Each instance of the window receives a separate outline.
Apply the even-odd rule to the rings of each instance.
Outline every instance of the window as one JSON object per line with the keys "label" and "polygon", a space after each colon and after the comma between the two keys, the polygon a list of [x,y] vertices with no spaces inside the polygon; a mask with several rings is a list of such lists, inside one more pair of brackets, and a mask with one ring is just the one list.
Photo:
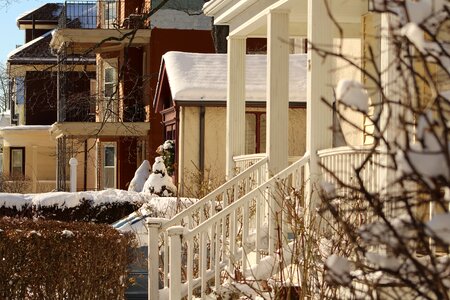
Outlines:
{"label": "window", "polygon": [[103,151],[103,189],[110,188],[116,188],[116,145],[113,143],[107,143],[109,144],[104,144]]}
{"label": "window", "polygon": [[100,115],[101,119],[100,121],[116,122],[118,114],[118,91],[117,86],[118,88],[117,79],[118,81],[117,66],[117,60],[115,59],[113,60],[105,60],[103,63],[103,87],[102,85],[103,99],[102,104],[100,108],[101,112]]}
{"label": "window", "polygon": [[111,29],[117,27],[117,4],[116,0],[111,0],[113,1],[104,1],[103,4],[103,14],[104,12],[103,21],[103,27],[107,29]]}
{"label": "window", "polygon": [[266,114],[262,112],[246,112],[246,154],[260,153],[264,153],[266,150]]}
{"label": "window", "polygon": [[25,148],[21,147],[13,147],[15,148],[10,148],[10,174],[13,178],[25,176]]}

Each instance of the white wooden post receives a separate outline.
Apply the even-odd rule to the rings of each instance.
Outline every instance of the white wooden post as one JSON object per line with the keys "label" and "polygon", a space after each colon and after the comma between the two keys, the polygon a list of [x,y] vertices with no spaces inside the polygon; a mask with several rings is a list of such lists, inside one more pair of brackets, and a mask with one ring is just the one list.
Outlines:
{"label": "white wooden post", "polygon": [[234,175],[234,165],[233,156],[245,154],[245,82],[246,60],[246,41],[245,37],[228,37],[228,49],[227,94],[227,117],[226,148],[226,175],[228,179],[232,178]]}
{"label": "white wooden post", "polygon": [[[289,13],[286,11],[270,11],[267,17],[267,54],[267,114],[266,147],[268,158],[269,174],[272,175],[277,173],[288,166],[288,120],[289,98]],[[270,218],[269,251],[271,254],[277,249],[278,237],[278,229],[281,224],[281,205],[279,197],[275,197],[271,194],[269,205]]]}
{"label": "white wooden post", "polygon": [[[325,60],[316,53],[318,52],[308,49],[308,56],[307,93],[307,131],[306,148],[310,155],[309,175],[305,174],[309,179],[307,187],[307,201],[311,200],[307,207],[315,204],[315,199],[311,199],[313,187],[317,184],[321,174],[321,168],[319,164],[318,150],[324,149],[332,147],[332,133],[331,129],[332,123],[332,110],[322,102],[321,97],[323,97],[329,101],[332,101],[331,78],[332,69],[330,59]],[[326,47],[330,50],[333,44],[331,28],[333,28],[324,1],[312,0],[308,0],[308,13],[307,36],[308,42],[318,47]]]}
{"label": "white wooden post", "polygon": [[170,250],[169,257],[169,269],[170,279],[169,300],[177,300],[181,299],[181,255],[182,251],[181,246],[181,238],[184,230],[184,226],[174,226],[168,229],[169,243]]}
{"label": "white wooden post", "polygon": [[158,244],[159,238],[158,231],[161,226],[161,222],[156,219],[149,218],[146,222],[148,230],[148,300],[159,300],[159,249]]}
{"label": "white wooden post", "polygon": [[76,192],[77,190],[77,168],[78,162],[76,158],[72,157],[69,161],[70,169],[70,192]]}

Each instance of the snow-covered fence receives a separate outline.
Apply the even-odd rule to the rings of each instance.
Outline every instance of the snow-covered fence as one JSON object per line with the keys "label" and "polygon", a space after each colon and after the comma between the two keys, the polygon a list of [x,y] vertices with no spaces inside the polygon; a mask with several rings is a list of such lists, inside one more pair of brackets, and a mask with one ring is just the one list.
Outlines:
{"label": "snow-covered fence", "polygon": [[[163,268],[164,277],[163,282],[166,289],[169,285],[169,238],[168,229],[173,226],[178,226],[182,225],[188,228],[193,228],[205,220],[213,216],[241,198],[247,193],[263,183],[266,178],[267,162],[267,158],[265,157],[227,182],[225,183],[190,207],[178,214],[170,220],[161,224],[156,237],[154,231],[149,231],[149,239],[157,241],[160,236],[162,239]],[[158,260],[158,252],[151,252],[149,256],[149,260]],[[149,274],[158,274],[158,270],[149,270]]]}
{"label": "snow-covered fence", "polygon": [[280,238],[278,230],[281,224],[282,230],[281,234],[287,233],[288,226],[283,226],[281,222],[287,219],[287,211],[282,209],[286,201],[291,201],[290,195],[301,192],[303,187],[305,169],[309,161],[309,154],[305,156],[269,180],[262,183],[239,199],[196,226],[182,229],[178,226],[167,228],[171,243],[169,267],[170,286],[165,285],[171,296],[192,298],[195,289],[200,287],[200,296],[204,300],[210,288],[219,292],[224,274],[235,279],[239,276],[256,278],[258,274],[253,274],[254,267],[260,263],[263,256],[269,256],[275,253],[285,240],[284,236]]}

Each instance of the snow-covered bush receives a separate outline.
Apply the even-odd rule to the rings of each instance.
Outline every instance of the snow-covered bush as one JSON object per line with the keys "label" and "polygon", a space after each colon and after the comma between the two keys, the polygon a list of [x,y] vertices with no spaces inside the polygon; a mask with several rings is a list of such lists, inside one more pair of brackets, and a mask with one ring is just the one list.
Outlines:
{"label": "snow-covered bush", "polygon": [[163,159],[167,172],[169,176],[173,176],[173,175],[175,171],[175,141],[173,140],[166,140],[163,144],[158,147],[156,151]]}
{"label": "snow-covered bush", "polygon": [[38,218],[65,221],[83,221],[101,223],[112,223],[126,216],[136,210],[149,200],[149,196],[141,193],[112,189],[100,191],[90,191],[73,193],[65,192],[58,192],[35,194],[12,194],[0,193],[0,216]]}
{"label": "snow-covered bush", "polygon": [[156,157],[155,162],[152,167],[152,172],[145,183],[143,189],[143,193],[146,193],[152,195],[166,197],[171,197],[177,195],[177,187],[173,184],[172,179],[168,174],[162,157]]}

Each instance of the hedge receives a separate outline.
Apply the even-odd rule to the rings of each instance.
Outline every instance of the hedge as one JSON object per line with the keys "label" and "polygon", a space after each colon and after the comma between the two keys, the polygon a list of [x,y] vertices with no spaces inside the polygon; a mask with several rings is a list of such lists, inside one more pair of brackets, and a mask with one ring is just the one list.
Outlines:
{"label": "hedge", "polygon": [[127,268],[133,260],[135,242],[132,236],[120,233],[108,225],[79,222],[69,223],[54,221],[4,218],[0,218],[0,299],[124,299],[124,294],[127,283]]}

